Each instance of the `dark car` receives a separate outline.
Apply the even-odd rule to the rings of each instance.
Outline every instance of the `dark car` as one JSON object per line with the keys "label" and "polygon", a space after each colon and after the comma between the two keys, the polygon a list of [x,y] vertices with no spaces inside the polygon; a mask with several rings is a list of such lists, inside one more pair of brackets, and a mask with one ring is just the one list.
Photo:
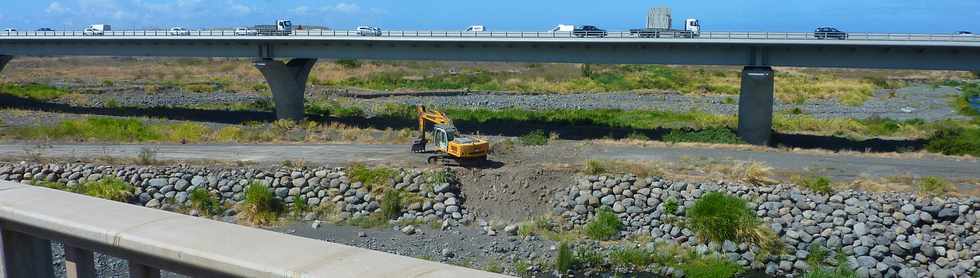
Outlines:
{"label": "dark car", "polygon": [[819,27],[814,32],[814,37],[818,39],[835,39],[844,40],[848,38],[848,34],[835,28],[831,27]]}
{"label": "dark car", "polygon": [[583,25],[573,30],[573,35],[580,38],[585,37],[595,37],[600,38],[605,37],[609,34],[607,31],[591,25]]}
{"label": "dark car", "polygon": [[51,28],[40,28],[35,31],[44,32],[48,32],[55,31]]}

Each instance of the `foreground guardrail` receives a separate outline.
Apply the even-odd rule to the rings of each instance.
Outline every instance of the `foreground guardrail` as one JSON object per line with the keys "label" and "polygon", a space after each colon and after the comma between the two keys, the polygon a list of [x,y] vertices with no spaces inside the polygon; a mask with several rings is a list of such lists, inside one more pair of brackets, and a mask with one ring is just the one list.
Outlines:
{"label": "foreground guardrail", "polygon": [[505,277],[497,274],[305,238],[215,221],[12,182],[0,181],[0,260],[0,277],[54,277],[50,241],[60,241],[65,245],[66,277],[95,277],[93,250],[128,260],[130,277],[159,277],[161,269],[194,277]]}
{"label": "foreground guardrail", "polygon": [[232,30],[200,30],[177,34],[166,30],[140,30],[108,31],[97,33],[82,31],[0,31],[0,38],[5,37],[263,37],[274,36],[323,37],[408,37],[431,38],[578,38],[605,39],[635,39],[654,40],[658,39],[725,40],[739,39],[746,40],[832,40],[881,41],[931,41],[954,42],[980,42],[980,36],[968,34],[888,33],[876,33],[862,32],[834,34],[807,32],[702,32],[696,35],[686,32],[562,32],[472,32],[450,31],[383,31],[377,35],[369,35],[350,30],[318,30],[298,30],[291,32],[242,33]]}

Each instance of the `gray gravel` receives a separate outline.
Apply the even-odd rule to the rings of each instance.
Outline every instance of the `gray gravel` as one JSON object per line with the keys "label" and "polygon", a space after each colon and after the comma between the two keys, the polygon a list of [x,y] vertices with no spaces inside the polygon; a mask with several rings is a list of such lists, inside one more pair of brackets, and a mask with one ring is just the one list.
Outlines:
{"label": "gray gravel", "polygon": [[[644,94],[625,92],[617,93],[550,94],[533,95],[492,93],[471,93],[452,96],[396,96],[374,99],[374,101],[461,107],[502,109],[507,108],[536,109],[589,109],[658,110],[679,112],[700,111],[716,114],[736,114],[738,96],[693,96],[674,94]],[[820,118],[832,118],[841,117],[862,119],[872,117],[878,117],[896,119],[920,119],[931,121],[955,118],[962,118],[949,104],[949,99],[960,92],[954,87],[934,87],[927,85],[917,85],[896,90],[880,90],[875,93],[874,97],[861,106],[847,106],[831,100],[811,100],[801,105],[777,102],[775,111],[786,112],[798,108],[805,114]]]}

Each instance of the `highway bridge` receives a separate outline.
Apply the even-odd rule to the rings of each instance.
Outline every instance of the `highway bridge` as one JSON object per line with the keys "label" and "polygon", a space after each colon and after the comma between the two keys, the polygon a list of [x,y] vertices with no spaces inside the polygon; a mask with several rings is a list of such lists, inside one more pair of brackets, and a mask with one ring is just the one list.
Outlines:
{"label": "highway bridge", "polygon": [[354,31],[309,30],[284,33],[279,36],[242,36],[230,30],[193,31],[176,37],[167,31],[133,30],[92,35],[81,32],[0,32],[0,71],[13,56],[153,56],[176,57],[239,57],[255,59],[255,65],[266,78],[272,90],[277,117],[298,120],[303,118],[303,95],[309,72],[318,59],[430,60],[618,64],[722,65],[744,67],[741,85],[738,134],[748,143],[766,145],[771,135],[774,66],[946,70],[980,70],[980,36],[944,34],[911,34],[849,33],[846,39],[821,39],[813,33],[726,32],[704,32],[694,38],[638,38],[627,32],[612,32],[582,37],[570,32],[460,32],[438,31],[387,31],[378,36],[361,36]]}

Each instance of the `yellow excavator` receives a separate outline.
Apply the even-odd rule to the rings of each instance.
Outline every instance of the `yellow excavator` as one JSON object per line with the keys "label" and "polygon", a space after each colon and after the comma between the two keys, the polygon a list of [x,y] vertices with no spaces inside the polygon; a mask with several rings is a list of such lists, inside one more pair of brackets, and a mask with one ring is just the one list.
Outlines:
{"label": "yellow excavator", "polygon": [[[440,163],[445,164],[467,165],[478,164],[485,162],[489,151],[489,142],[486,140],[470,137],[460,135],[450,119],[442,112],[433,110],[429,110],[423,105],[417,105],[419,129],[419,137],[414,140],[411,148],[412,152],[418,153],[433,152],[438,154],[429,157],[426,161],[430,164]],[[432,151],[428,151],[426,147],[428,140],[426,137],[426,129],[427,125],[432,127],[432,134],[433,142],[435,147]]]}

